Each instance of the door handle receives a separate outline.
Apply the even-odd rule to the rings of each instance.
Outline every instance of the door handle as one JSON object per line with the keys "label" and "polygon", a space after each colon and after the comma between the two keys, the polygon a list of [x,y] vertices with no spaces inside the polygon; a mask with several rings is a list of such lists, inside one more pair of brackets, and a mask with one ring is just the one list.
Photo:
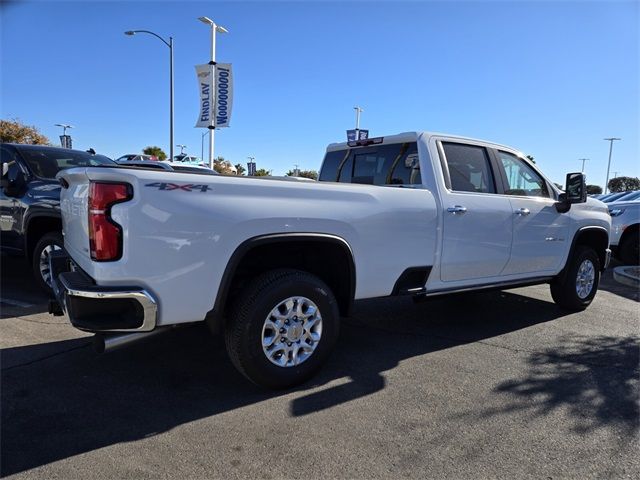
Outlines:
{"label": "door handle", "polygon": [[459,205],[457,205],[453,207],[448,207],[447,210],[450,213],[455,214],[453,215],[460,214],[464,214],[467,210],[467,208]]}
{"label": "door handle", "polygon": [[530,214],[530,210],[526,208],[520,208],[514,212],[515,215],[524,216],[528,215]]}

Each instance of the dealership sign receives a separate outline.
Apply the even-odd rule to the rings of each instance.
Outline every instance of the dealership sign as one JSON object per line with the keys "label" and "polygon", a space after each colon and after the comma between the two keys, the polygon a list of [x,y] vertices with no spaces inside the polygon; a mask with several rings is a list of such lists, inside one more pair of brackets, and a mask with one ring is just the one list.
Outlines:
{"label": "dealership sign", "polygon": [[229,127],[232,107],[233,90],[232,85],[232,73],[231,64],[226,64],[218,63],[214,65],[206,64],[196,66],[196,71],[199,89],[200,100],[198,118],[197,122],[195,126],[204,128],[211,127],[220,128]]}

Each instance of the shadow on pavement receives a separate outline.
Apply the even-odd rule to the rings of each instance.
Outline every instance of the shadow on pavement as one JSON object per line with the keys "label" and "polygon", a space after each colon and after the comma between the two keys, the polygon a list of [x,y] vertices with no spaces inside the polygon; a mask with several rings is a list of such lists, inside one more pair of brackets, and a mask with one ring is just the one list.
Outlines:
{"label": "shadow on pavement", "polygon": [[529,372],[527,376],[506,381],[496,388],[496,393],[507,395],[514,400],[504,408],[487,410],[480,413],[469,413],[469,417],[497,416],[514,411],[527,411],[533,416],[546,416],[558,409],[566,409],[575,422],[573,429],[580,434],[586,434],[603,427],[616,427],[625,434],[621,441],[626,441],[635,436],[640,428],[640,412],[638,401],[640,396],[639,377],[640,346],[638,337],[617,338],[605,336],[593,337],[566,336],[560,339],[558,346],[538,353],[533,353],[528,357]]}
{"label": "shadow on pavement", "polygon": [[10,317],[16,315],[28,315],[46,312],[48,308],[48,298],[37,285],[32,273],[30,266],[24,257],[2,254],[0,257],[0,306],[3,318]]}
{"label": "shadow on pavement", "polygon": [[[234,370],[227,358],[220,338],[212,340],[204,325],[175,330],[124,350],[101,356],[94,354],[85,338],[54,343],[56,354],[48,356],[46,362],[33,362],[21,365],[16,359],[41,357],[50,346],[36,345],[2,350],[2,371],[1,475],[10,475],[117,443],[134,441],[161,433],[180,425],[276,397],[283,393],[261,390],[251,385]],[[358,305],[354,317],[344,320],[340,342],[329,362],[312,383],[300,387],[290,407],[292,416],[301,416],[371,394],[384,388],[385,382],[382,372],[392,369],[405,359],[507,333],[559,318],[564,314],[551,303],[507,292],[494,292],[437,300],[414,306],[407,298],[368,301]],[[346,383],[317,390],[326,383],[345,377],[350,378]]]}

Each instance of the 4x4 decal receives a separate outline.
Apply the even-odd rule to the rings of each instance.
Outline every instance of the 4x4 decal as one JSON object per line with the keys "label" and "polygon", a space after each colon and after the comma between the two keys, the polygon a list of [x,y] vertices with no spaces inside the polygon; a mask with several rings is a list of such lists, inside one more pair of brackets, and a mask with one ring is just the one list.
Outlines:
{"label": "4x4 decal", "polygon": [[200,184],[178,184],[163,182],[154,182],[156,183],[145,184],[146,187],[158,188],[160,190],[164,190],[168,191],[175,190],[181,190],[189,192],[195,191],[206,192],[210,190],[210,188],[208,185]]}

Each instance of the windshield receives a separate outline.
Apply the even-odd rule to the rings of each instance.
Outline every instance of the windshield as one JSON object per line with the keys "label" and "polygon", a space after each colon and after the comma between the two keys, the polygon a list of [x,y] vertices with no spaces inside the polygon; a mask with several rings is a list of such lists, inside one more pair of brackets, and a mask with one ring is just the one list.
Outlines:
{"label": "windshield", "polygon": [[99,166],[117,166],[117,164],[107,157],[102,155],[93,155],[86,152],[53,148],[49,148],[21,146],[19,150],[32,172],[37,176],[42,178],[53,179],[60,170],[76,167]]}
{"label": "windshield", "polygon": [[176,171],[196,173],[201,174],[214,175],[218,174],[215,171],[205,168],[177,165],[173,165],[173,169]]}

